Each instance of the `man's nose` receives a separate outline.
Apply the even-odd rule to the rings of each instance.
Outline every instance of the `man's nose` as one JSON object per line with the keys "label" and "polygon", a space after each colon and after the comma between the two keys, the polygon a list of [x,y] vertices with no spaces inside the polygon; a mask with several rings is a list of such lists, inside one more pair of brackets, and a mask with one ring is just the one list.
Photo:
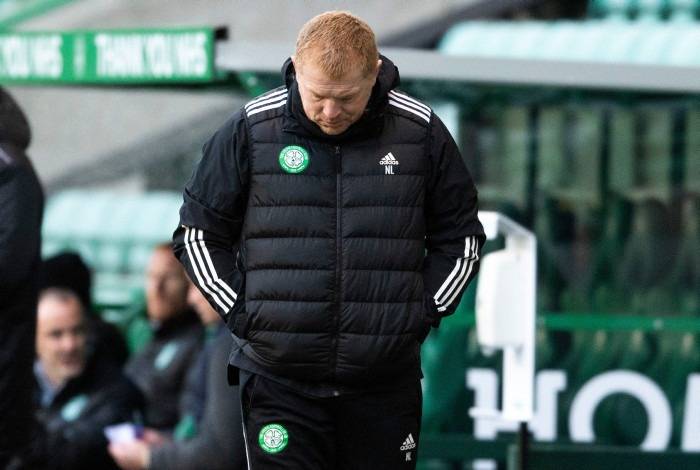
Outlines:
{"label": "man's nose", "polygon": [[338,117],[341,113],[341,109],[337,102],[329,99],[325,101],[323,111],[326,118],[330,119],[334,119]]}
{"label": "man's nose", "polygon": [[78,345],[79,341],[78,335],[74,334],[65,334],[62,339],[62,344],[64,351],[72,351],[76,349]]}

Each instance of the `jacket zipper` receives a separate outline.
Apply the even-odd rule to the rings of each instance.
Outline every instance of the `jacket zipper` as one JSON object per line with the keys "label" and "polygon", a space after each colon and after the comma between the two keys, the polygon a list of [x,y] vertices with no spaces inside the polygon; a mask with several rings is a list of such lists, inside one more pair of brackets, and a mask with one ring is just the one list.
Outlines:
{"label": "jacket zipper", "polygon": [[342,304],[342,162],[340,145],[335,145],[336,167],[336,175],[337,179],[336,184],[337,191],[336,198],[337,211],[336,212],[336,302],[333,331],[333,337],[331,355],[331,366],[333,382],[336,378],[336,371],[339,335],[339,327]]}

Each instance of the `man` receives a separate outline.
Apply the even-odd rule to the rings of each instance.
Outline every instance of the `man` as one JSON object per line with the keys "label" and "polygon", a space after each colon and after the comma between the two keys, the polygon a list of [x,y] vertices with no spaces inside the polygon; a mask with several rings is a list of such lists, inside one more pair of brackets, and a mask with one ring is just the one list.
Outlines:
{"label": "man", "polygon": [[227,331],[218,314],[203,296],[194,284],[190,283],[188,291],[187,301],[197,314],[205,330],[203,344],[194,365],[188,372],[185,385],[180,402],[180,421],[176,429],[175,437],[187,438],[193,436],[201,427],[200,423],[204,414],[205,404],[207,400],[207,376],[215,339],[220,335],[230,336]]}
{"label": "man", "polygon": [[73,291],[57,288],[43,290],[38,305],[37,322],[35,375],[39,386],[39,419],[45,428],[48,440],[47,452],[52,468],[89,469],[117,468],[107,452],[107,440],[103,432],[106,426],[137,419],[142,400],[138,391],[112,362],[98,361],[88,355],[86,344],[85,315],[81,301]]}
{"label": "man", "polygon": [[[201,416],[195,416],[196,435],[186,440],[172,440],[149,429],[145,430],[143,439],[111,444],[109,448],[111,454],[123,470],[186,470],[193,469],[222,470],[241,470],[246,468],[243,442],[240,403],[238,399],[238,390],[227,383],[225,370],[232,339],[215,311],[193,285],[189,291],[188,300],[207,327],[215,329],[214,336],[209,338],[196,367],[188,379],[197,377],[199,381],[188,380],[187,391],[202,402],[196,406],[189,405],[197,410],[202,407]],[[188,414],[194,411],[186,410]]]}
{"label": "man", "polygon": [[37,287],[37,276],[40,259],[40,234],[43,206],[43,194],[39,181],[25,152],[30,142],[30,129],[25,115],[10,95],[0,88],[0,341],[2,348],[0,355],[0,468],[17,467],[21,465],[39,465],[28,463],[29,455],[37,453],[29,450],[34,439],[32,433],[36,430],[31,400],[34,384],[32,372],[36,315]]}
{"label": "man", "polygon": [[92,274],[90,269],[79,254],[74,252],[61,252],[41,262],[39,286],[41,290],[51,287],[65,288],[75,293],[81,301],[86,316],[85,318],[87,330],[88,348],[94,357],[114,362],[120,369],[128,358],[128,349],[123,336],[116,326],[101,319],[99,315],[91,310],[92,303],[91,298]]}
{"label": "man", "polygon": [[128,361],[126,369],[127,374],[138,386],[146,398],[146,425],[162,431],[171,431],[179,419],[178,406],[188,370],[194,365],[203,337],[202,327],[196,315],[187,304],[188,279],[182,267],[174,257],[169,245],[160,245],[155,248],[148,265],[146,276],[146,304],[147,314],[152,326],[154,337],[144,348]]}
{"label": "man", "polygon": [[[204,147],[204,156],[185,190],[180,225],[174,234],[175,250],[193,280],[225,319],[235,338],[230,364],[240,370],[243,416],[250,468],[319,469],[376,469],[415,468],[421,414],[420,343],[441,317],[454,312],[464,288],[477,271],[483,231],[477,217],[476,190],[448,131],[427,105],[396,90],[399,82],[398,70],[387,57],[379,57],[373,32],[363,21],[345,12],[329,12],[311,19],[300,31],[295,54],[283,67],[286,86],[257,97],[232,116]],[[238,253],[231,248],[240,242]]]}

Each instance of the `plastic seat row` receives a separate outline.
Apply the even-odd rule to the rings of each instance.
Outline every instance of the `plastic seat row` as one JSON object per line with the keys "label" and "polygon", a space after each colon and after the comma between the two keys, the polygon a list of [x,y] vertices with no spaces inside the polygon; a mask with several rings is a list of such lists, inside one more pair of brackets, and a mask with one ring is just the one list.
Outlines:
{"label": "plastic seat row", "polygon": [[[700,370],[700,334],[695,332],[624,330],[618,331],[600,330],[553,331],[540,328],[537,332],[537,370],[550,369],[563,370],[567,375],[566,389],[558,395],[559,437],[565,440],[568,435],[568,417],[573,400],[580,389],[587,381],[599,374],[613,370],[636,371],[656,383],[663,391],[672,408],[673,426],[672,447],[679,447],[688,375]],[[423,347],[422,358],[424,375],[424,425],[427,432],[454,432],[473,433],[472,421],[467,412],[474,402],[473,392],[465,386],[465,371],[470,368],[489,368],[498,371],[499,358],[483,356],[478,347],[474,328],[453,320],[431,334]],[[646,433],[645,412],[636,399],[627,395],[614,394],[601,402],[593,419],[599,444],[622,445],[639,445]]]}
{"label": "plastic seat row", "polygon": [[555,22],[535,21],[508,22],[504,21],[472,21],[459,23],[446,32],[439,45],[439,51],[449,55],[491,58],[495,59],[550,60],[571,62],[629,64],[645,64],[679,66],[700,66],[700,58],[696,53],[700,40],[700,22],[628,22],[604,20],[584,21],[559,21]]}
{"label": "plastic seat row", "polygon": [[169,241],[179,219],[178,211],[181,204],[181,195],[174,192],[153,192],[138,194],[129,194],[91,190],[69,190],[53,195],[47,202],[42,230],[42,253],[45,258],[62,251],[78,251],[94,272],[94,300],[100,305],[126,305],[131,304],[137,292],[143,288],[144,271],[153,248],[157,244]]}
{"label": "plastic seat row", "polygon": [[589,10],[591,16],[615,20],[627,20],[634,19],[638,21],[657,21],[667,19],[673,21],[692,21],[697,19],[700,12],[700,3],[696,0],[591,0]]}

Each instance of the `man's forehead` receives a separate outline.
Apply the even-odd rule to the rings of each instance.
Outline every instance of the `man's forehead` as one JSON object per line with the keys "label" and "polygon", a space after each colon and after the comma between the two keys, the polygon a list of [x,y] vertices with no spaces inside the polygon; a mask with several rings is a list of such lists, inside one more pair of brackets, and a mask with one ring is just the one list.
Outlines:
{"label": "man's forehead", "polygon": [[346,82],[334,80],[318,80],[304,76],[302,77],[301,84],[313,93],[322,94],[343,95],[352,95],[362,90],[362,86],[356,82]]}
{"label": "man's forehead", "polygon": [[334,95],[351,95],[360,92],[367,84],[368,78],[360,73],[352,73],[340,78],[331,78],[318,67],[310,67],[306,64],[297,74],[297,78],[300,84],[310,91],[318,93],[331,93]]}
{"label": "man's forehead", "polygon": [[294,63],[297,74],[302,76],[307,81],[312,81],[315,83],[325,83],[334,84],[340,86],[351,86],[361,84],[369,78],[365,72],[359,60],[355,58],[348,57],[346,61],[347,66],[347,71],[340,76],[335,76],[329,72],[327,68],[323,66],[323,60],[319,54],[311,52],[305,55],[303,59],[294,58]]}
{"label": "man's forehead", "polygon": [[79,304],[71,300],[65,301],[61,301],[56,299],[48,298],[43,300],[39,306],[38,327],[45,330],[59,330],[73,327],[82,323],[82,315]]}

